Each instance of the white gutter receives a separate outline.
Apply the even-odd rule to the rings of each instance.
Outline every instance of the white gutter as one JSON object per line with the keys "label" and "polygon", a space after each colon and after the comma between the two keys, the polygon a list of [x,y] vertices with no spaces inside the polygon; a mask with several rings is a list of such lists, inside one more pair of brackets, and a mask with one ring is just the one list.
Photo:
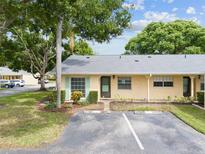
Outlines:
{"label": "white gutter", "polygon": [[204,75],[204,88],[203,92],[204,96],[204,109],[205,107],[205,72]]}

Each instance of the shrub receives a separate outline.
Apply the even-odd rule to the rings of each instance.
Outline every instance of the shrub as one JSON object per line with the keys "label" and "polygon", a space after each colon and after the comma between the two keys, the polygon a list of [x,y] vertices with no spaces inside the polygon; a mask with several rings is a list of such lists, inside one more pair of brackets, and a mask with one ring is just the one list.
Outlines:
{"label": "shrub", "polygon": [[58,106],[54,103],[51,103],[47,104],[44,108],[48,110],[52,110],[56,108]]}
{"label": "shrub", "polygon": [[87,96],[87,101],[90,103],[97,103],[98,99],[98,92],[96,91],[90,91],[88,97]]}
{"label": "shrub", "polygon": [[[53,102],[51,103],[56,102],[57,98],[57,91],[52,91],[51,95],[49,96],[50,100],[50,102]],[[63,90],[61,90],[61,102],[64,103],[65,99],[65,91]]]}
{"label": "shrub", "polygon": [[72,91],[71,97],[71,101],[72,99],[74,103],[78,103],[78,102],[83,95],[82,92],[78,91],[74,91],[73,93]]}
{"label": "shrub", "polygon": [[204,103],[204,96],[205,92],[197,92],[197,101],[200,103]]}
{"label": "shrub", "polygon": [[78,104],[82,106],[85,106],[90,104],[91,103],[86,100],[82,100],[84,101],[79,101]]}

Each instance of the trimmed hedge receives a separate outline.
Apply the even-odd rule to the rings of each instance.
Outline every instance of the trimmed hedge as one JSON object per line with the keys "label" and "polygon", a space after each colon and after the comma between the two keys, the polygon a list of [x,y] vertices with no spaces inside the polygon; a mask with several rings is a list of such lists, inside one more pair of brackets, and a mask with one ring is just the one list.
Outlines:
{"label": "trimmed hedge", "polygon": [[200,103],[204,103],[204,96],[205,92],[197,92],[197,101]]}
{"label": "trimmed hedge", "polygon": [[[50,96],[50,102],[56,102],[57,98],[57,91],[53,91],[51,95]],[[64,103],[65,99],[65,90],[61,90],[61,102]]]}
{"label": "trimmed hedge", "polygon": [[98,91],[90,91],[88,97],[87,95],[87,100],[90,104],[94,104],[97,103],[98,99]]}

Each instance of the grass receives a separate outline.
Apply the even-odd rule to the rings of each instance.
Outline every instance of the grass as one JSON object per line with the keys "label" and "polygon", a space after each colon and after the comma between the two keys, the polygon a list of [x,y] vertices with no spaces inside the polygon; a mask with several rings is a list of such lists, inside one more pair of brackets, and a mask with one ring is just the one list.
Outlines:
{"label": "grass", "polygon": [[0,90],[4,90],[6,88],[0,88]]}
{"label": "grass", "polygon": [[127,103],[129,104],[123,103],[115,103],[111,105],[112,110],[119,111],[161,111],[165,112],[164,111],[173,113],[174,115],[198,131],[204,134],[205,134],[205,111],[191,105],[176,105],[158,104],[140,104],[142,105],[131,103]]}
{"label": "grass", "polygon": [[47,96],[50,92],[26,92],[28,93],[17,94],[12,96],[2,97],[0,99],[0,147],[3,148],[29,147],[36,147],[41,145],[45,143],[49,143],[53,141],[58,138],[68,121],[68,115],[65,113],[43,112],[38,110],[36,106],[37,102]]}

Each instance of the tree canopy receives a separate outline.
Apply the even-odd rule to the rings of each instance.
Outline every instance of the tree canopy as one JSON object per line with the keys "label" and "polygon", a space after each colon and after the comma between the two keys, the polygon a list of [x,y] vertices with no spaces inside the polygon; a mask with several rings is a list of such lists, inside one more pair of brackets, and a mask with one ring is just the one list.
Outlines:
{"label": "tree canopy", "polygon": [[[15,11],[12,12],[12,21],[15,20],[11,25],[4,28],[3,33],[4,38],[3,39],[2,46],[0,50],[4,54],[0,54],[2,59],[7,59],[11,68],[16,70],[23,69],[29,72],[35,73],[39,73],[42,75],[41,80],[46,72],[52,69],[51,61],[55,64],[55,62],[52,58],[56,56],[61,58],[61,44],[64,45],[65,50],[68,51],[70,50],[62,43],[62,39],[72,42],[77,42],[75,47],[71,49],[78,54],[93,54],[92,50],[84,40],[93,40],[99,42],[109,41],[111,39],[121,34],[128,25],[130,20],[130,15],[127,10],[122,7],[123,0],[51,0],[18,0],[20,1],[13,0],[19,5],[11,5],[13,6],[17,6],[17,9],[14,7]],[[4,7],[4,14],[2,20],[8,21],[11,19],[5,15],[8,12],[10,7]],[[3,0],[2,5],[6,6],[11,2],[7,0]],[[11,33],[11,38],[7,38],[7,32]],[[54,49],[59,52],[54,55]],[[64,52],[68,56],[71,52]],[[62,27],[59,28],[59,23],[62,23]],[[74,40],[74,38],[78,38],[78,40]],[[64,54],[62,58],[65,58]],[[55,68],[61,68],[60,66]]]}
{"label": "tree canopy", "polygon": [[141,32],[135,37],[131,39],[125,47],[126,51],[125,54],[198,54],[205,53],[205,28],[191,21],[177,20],[178,21],[168,22],[169,23],[155,22],[151,23]]}

